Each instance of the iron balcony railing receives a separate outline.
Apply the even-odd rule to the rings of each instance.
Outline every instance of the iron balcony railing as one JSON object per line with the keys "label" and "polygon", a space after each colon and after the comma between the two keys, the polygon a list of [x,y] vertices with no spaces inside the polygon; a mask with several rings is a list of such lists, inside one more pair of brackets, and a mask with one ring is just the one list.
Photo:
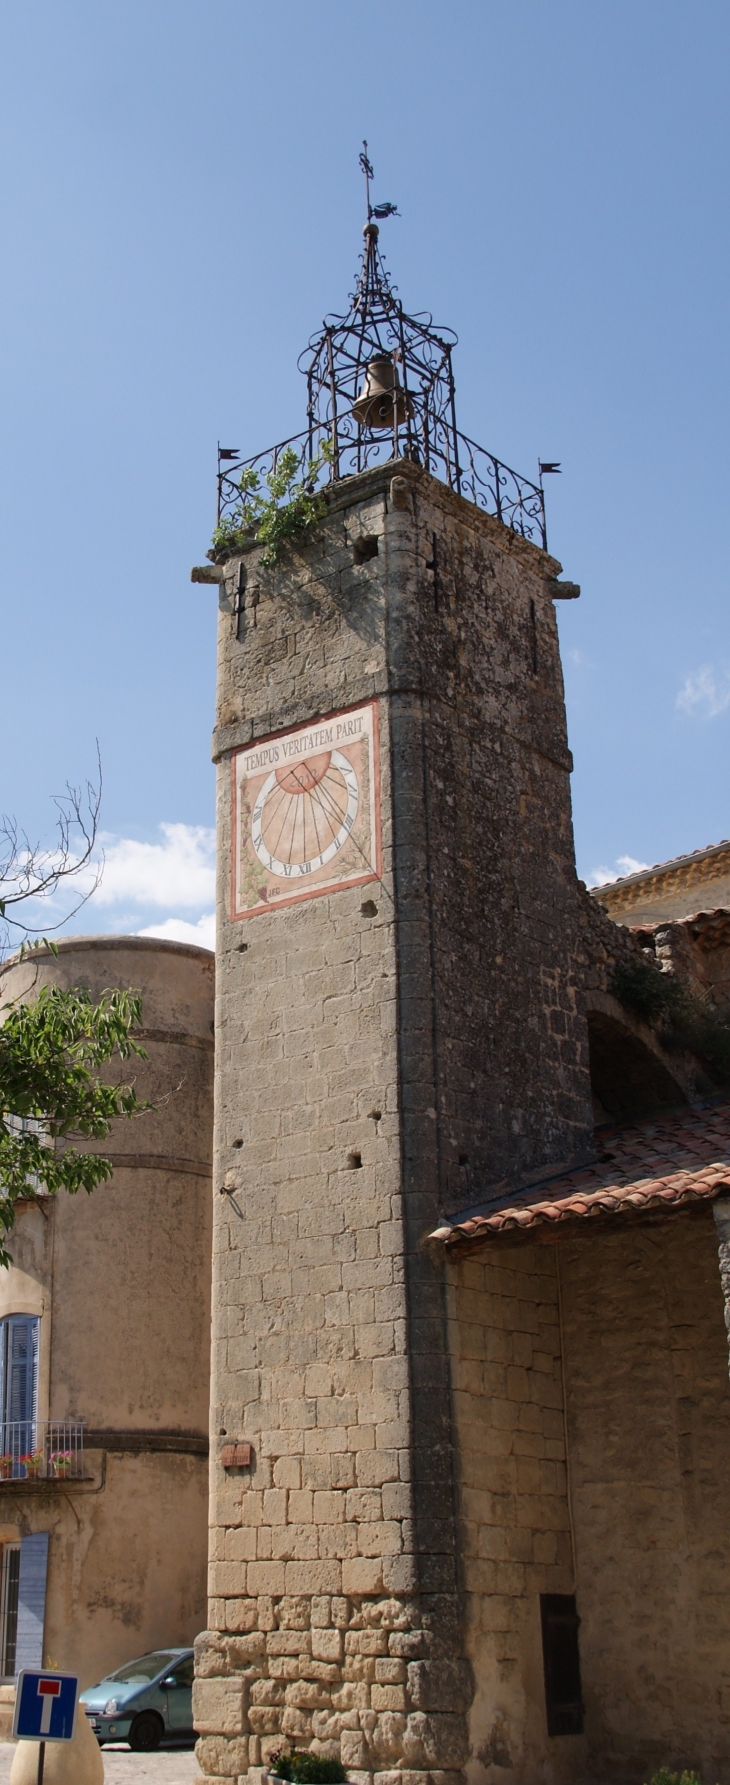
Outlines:
{"label": "iron balcony railing", "polygon": [[[275,471],[284,449],[293,448],[298,458],[298,476],[312,487],[325,487],[378,463],[407,456],[424,467],[455,491],[528,540],[547,550],[544,490],[540,484],[533,484],[460,432],[445,429],[408,450],[402,428],[363,442],[360,429],[353,436],[344,426],[350,418],[338,418],[336,447],[329,434],[329,458],[315,473],[313,484],[309,477],[310,467],[320,452],[325,435],[306,430],[246,460],[228,449],[219,448],[218,479],[218,525],[246,528],[246,496],[241,489],[241,476],[248,471],[256,472],[265,495],[267,474]],[[226,556],[225,544],[221,542],[221,555]]]}
{"label": "iron balcony railing", "polygon": [[84,1476],[84,1421],[30,1421],[1,1422],[0,1427],[0,1482],[11,1480],[55,1480],[78,1479]]}

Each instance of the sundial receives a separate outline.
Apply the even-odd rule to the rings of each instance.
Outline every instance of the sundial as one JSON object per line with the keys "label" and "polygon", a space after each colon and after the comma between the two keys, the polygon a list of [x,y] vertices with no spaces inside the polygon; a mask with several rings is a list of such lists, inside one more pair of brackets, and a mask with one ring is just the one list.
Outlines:
{"label": "sundial", "polygon": [[236,753],[233,763],[236,814],[233,917],[244,917],[276,905],[375,878],[379,876],[379,846],[377,712],[374,702],[320,719],[289,733],[274,735]]}
{"label": "sundial", "polygon": [[336,750],[316,755],[290,768],[276,768],[267,778],[262,787],[252,814],[252,841],[258,859],[269,872],[285,879],[304,877],[329,863],[342,848],[351,834],[359,806],[359,786],[357,772],[342,752]]}

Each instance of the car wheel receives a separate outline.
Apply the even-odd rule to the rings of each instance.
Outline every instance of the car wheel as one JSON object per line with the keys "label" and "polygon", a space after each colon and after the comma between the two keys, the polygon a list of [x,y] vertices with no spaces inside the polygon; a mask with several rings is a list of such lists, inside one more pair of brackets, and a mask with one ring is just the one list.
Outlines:
{"label": "car wheel", "polygon": [[164,1727],[162,1721],[156,1714],[151,1712],[140,1714],[132,1724],[128,1738],[130,1746],[134,1751],[150,1751],[156,1749],[159,1745],[164,1732]]}

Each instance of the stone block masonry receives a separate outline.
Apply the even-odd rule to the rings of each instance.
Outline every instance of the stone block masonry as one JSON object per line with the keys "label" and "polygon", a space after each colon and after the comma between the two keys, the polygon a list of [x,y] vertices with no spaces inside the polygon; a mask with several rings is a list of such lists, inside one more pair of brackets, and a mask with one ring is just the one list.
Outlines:
{"label": "stone block masonry", "polygon": [[[267,574],[256,549],[229,566],[221,594],[217,733],[219,854],[213,1398],[209,1630],[199,1643],[195,1702],[201,1765],[213,1778],[243,1777],[286,1741],[341,1755],[350,1773],[453,1783],[468,1758],[472,1669],[467,1649],[444,1267],[421,1242],[444,1212],[469,1203],[483,1184],[585,1151],[591,1134],[586,1038],[571,966],[577,917],[561,678],[551,593],[559,565],[408,464],[380,468],[336,487],[320,535]],[[232,752],[375,699],[380,739],[381,879],[231,918]],[[253,1445],[250,1469],[224,1469],[221,1451],[240,1439]]]}
{"label": "stone block masonry", "polygon": [[709,1208],[687,1218],[606,1235],[599,1251],[567,1233],[560,1247],[566,1392],[586,1717],[592,1774],[611,1780],[645,1780],[670,1755],[695,1768],[702,1778],[725,1781],[730,1777],[730,1695],[727,1684],[727,1658],[730,1645],[730,1582],[725,1485],[730,1475],[730,1398],[727,1391],[727,1339],[717,1251],[718,1233]]}
{"label": "stone block masonry", "polygon": [[[557,1248],[536,1243],[501,1244],[449,1264],[449,1327],[460,1486],[460,1545],[465,1595],[465,1635],[477,1687],[470,1711],[470,1751],[482,1767],[507,1767],[514,1781],[539,1777],[545,1758],[539,1595],[545,1593],[573,1594],[576,1586],[566,1462],[565,1423]],[[569,1769],[585,1770],[588,1749],[583,1738],[572,1737],[569,1744]]]}

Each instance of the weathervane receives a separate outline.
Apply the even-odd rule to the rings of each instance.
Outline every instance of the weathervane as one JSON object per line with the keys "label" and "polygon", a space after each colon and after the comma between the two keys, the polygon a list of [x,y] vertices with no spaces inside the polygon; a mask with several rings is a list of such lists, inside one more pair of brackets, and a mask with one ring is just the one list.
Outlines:
{"label": "weathervane", "polygon": [[374,170],[368,156],[368,146],[367,141],[363,139],[363,148],[359,157],[359,162],[365,178],[367,214],[369,224],[374,218],[382,220],[392,215],[396,216],[400,215],[395,204],[389,202],[385,202],[373,207],[370,201],[370,182],[374,177]]}

